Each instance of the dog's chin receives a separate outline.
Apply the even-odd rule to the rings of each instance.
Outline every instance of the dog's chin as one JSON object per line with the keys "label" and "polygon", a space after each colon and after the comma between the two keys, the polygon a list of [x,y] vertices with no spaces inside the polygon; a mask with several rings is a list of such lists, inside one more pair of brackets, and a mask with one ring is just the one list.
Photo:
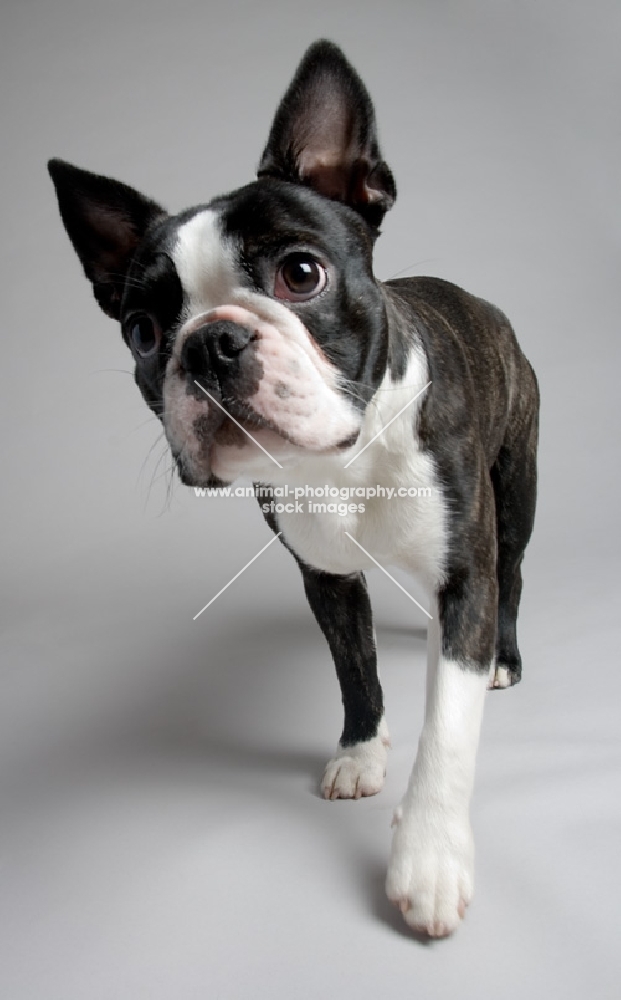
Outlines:
{"label": "dog's chin", "polygon": [[348,435],[337,443],[311,448],[300,445],[286,433],[264,425],[258,426],[246,420],[242,425],[244,429],[227,421],[215,433],[209,447],[205,447],[205,441],[201,441],[200,460],[190,460],[182,453],[174,454],[180,480],[186,486],[202,488],[215,488],[229,485],[243,475],[256,480],[269,480],[276,469],[293,468],[307,457],[339,455],[351,448],[359,438],[360,430]]}
{"label": "dog's chin", "polygon": [[199,470],[188,470],[181,460],[177,459],[177,469],[179,478],[183,485],[191,487],[213,489],[230,485],[233,480],[226,480],[217,476],[212,472],[203,472]]}

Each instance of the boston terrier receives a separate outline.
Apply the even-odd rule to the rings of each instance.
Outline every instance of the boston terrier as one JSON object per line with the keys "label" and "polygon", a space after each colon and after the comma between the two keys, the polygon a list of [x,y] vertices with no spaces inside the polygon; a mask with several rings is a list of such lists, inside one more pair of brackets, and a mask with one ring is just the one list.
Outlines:
{"label": "boston terrier", "polygon": [[49,164],[63,222],[102,310],[118,322],[135,362],[135,379],[146,402],[162,423],[182,482],[199,488],[231,483],[241,476],[296,496],[347,495],[365,504],[262,504],[266,519],[299,564],[308,601],[331,650],[342,692],[345,728],[320,786],[327,800],[375,795],[382,788],[390,743],[376,661],[376,645],[364,570],[393,565],[417,575],[428,591],[428,665],[425,716],[411,779],[396,813],[386,887],[411,929],[436,938],[456,929],[473,895],[474,850],[469,808],[486,689],[514,686],[522,674],[516,634],[523,554],[533,527],[539,394],[535,375],[502,311],[442,279],[415,276],[380,283],[372,273],[372,253],[383,217],[396,199],[395,180],[379,149],[372,101],[358,75],[335,45],[323,40],[310,46],[278,108],[254,182],[173,216],[129,186],[54,159]]}

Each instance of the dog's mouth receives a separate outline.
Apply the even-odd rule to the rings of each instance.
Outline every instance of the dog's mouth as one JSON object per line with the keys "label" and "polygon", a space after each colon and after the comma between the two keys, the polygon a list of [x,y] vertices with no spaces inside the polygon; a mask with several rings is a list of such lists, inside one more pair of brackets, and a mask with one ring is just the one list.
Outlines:
{"label": "dog's mouth", "polygon": [[[289,444],[302,450],[306,450],[286,429],[253,410],[254,409],[245,402],[238,405],[234,405],[226,408],[226,414],[222,411],[222,420],[213,436],[213,443],[217,446],[227,446],[244,445],[247,441],[251,441],[263,431],[267,431],[277,436]],[[326,453],[331,454],[344,450],[354,444],[359,436],[361,429],[357,429],[340,441],[314,450],[318,454]]]}
{"label": "dog's mouth", "polygon": [[192,433],[201,444],[203,452],[219,448],[241,448],[266,431],[291,444],[296,444],[286,430],[255,410],[247,400],[233,399],[217,390],[211,390],[202,410],[193,420],[191,426]]}

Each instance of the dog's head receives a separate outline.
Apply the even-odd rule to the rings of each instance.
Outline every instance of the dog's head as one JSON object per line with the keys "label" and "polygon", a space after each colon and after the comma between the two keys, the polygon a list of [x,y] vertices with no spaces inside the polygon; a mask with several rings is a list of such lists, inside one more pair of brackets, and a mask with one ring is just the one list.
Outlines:
{"label": "dog's head", "polygon": [[310,452],[333,452],[351,445],[360,431],[364,410],[385,371],[387,344],[383,298],[372,274],[372,248],[380,223],[396,195],[394,180],[379,151],[372,104],[365,87],[337,47],[323,40],[310,47],[277,111],[254,183],[174,216],[127,185],[52,159],[49,165],[65,227],[103,310],[118,322],[136,363],[136,380],[147,403],[162,421],[183,482],[194,486],[243,475],[267,478],[273,465],[255,441],[286,467]]}

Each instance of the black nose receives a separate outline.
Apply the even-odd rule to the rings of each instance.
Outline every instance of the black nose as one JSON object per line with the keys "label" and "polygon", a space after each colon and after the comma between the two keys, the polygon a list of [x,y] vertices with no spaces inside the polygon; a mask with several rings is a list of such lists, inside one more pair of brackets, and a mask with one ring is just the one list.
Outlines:
{"label": "black nose", "polygon": [[235,375],[239,368],[240,356],[252,338],[252,332],[244,327],[227,320],[222,320],[207,324],[191,334],[186,338],[181,351],[181,365],[186,372],[193,377],[206,377],[214,374],[219,377],[230,377]]}

